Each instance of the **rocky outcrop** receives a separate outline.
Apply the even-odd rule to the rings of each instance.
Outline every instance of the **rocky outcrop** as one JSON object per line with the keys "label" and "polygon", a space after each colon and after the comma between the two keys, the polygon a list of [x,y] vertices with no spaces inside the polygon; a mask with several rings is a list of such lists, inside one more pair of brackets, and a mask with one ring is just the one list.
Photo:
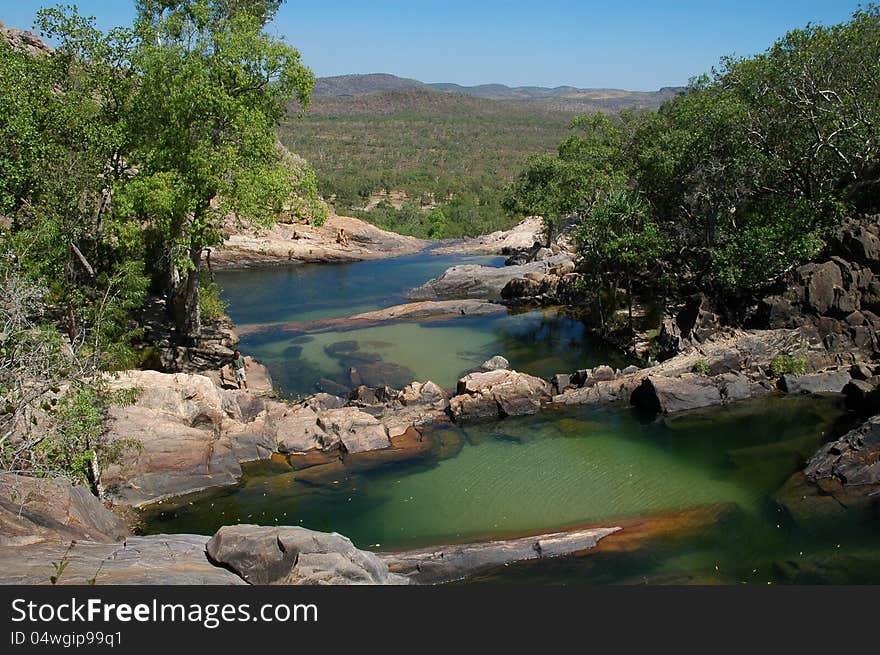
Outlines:
{"label": "rocky outcrop", "polygon": [[10,28],[5,28],[0,22],[0,38],[4,39],[15,51],[25,53],[33,56],[49,54],[54,50],[44,42],[39,37],[28,31]]}
{"label": "rocky outcrop", "polygon": [[[228,235],[222,247],[212,252],[210,256],[211,265],[216,269],[233,268],[247,268],[294,263],[317,262],[346,262],[394,257],[419,252],[429,244],[425,241],[385,231],[358,219],[331,214],[324,224],[317,228],[303,223],[278,223],[269,229],[259,230],[230,223],[227,227]],[[339,240],[340,230],[344,231],[344,238]]]}
{"label": "rocky outcrop", "polygon": [[123,462],[106,467],[103,477],[108,494],[117,503],[137,506],[169,496],[192,492],[212,486],[231,484],[240,479],[242,462],[268,457],[275,450],[275,441],[266,424],[268,416],[265,400],[242,392],[221,390],[207,375],[167,374],[154,371],[128,371],[108,380],[112,391],[128,390],[137,398],[131,405],[110,407],[107,437],[112,441],[132,445],[125,452]]}
{"label": "rocky outcrop", "polygon": [[562,253],[542,260],[514,266],[492,267],[468,264],[450,267],[440,276],[411,291],[407,294],[410,299],[423,300],[473,298],[496,300],[502,299],[502,291],[511,280],[524,277],[529,274],[545,274],[554,266],[567,266],[571,261],[570,255]]}
{"label": "rocky outcrop", "polygon": [[526,374],[504,369],[470,374],[458,381],[457,394],[450,400],[450,412],[456,422],[494,419],[538,413],[541,407],[542,400],[550,396],[550,387],[546,381]]}
{"label": "rocky outcrop", "polygon": [[761,325],[772,328],[808,327],[815,330],[830,351],[842,353],[853,352],[869,357],[880,355],[880,262],[880,220],[875,216],[861,221],[850,221],[840,227],[830,241],[825,260],[809,263],[797,268],[786,282],[783,290],[762,300],[756,321]]}
{"label": "rocky outcrop", "polygon": [[817,373],[804,375],[788,374],[783,375],[779,382],[780,389],[790,394],[841,393],[851,379],[851,375],[848,369],[837,369]]}
{"label": "rocky outcrop", "polygon": [[741,374],[735,373],[726,373],[715,377],[711,377],[695,374],[687,374],[676,377],[655,376],[651,375],[645,377],[640,385],[632,392],[631,403],[653,413],[662,413],[666,414],[717,405],[758,397],[772,392],[770,385],[756,382]]}
{"label": "rocky outcrop", "polygon": [[577,530],[545,534],[509,540],[439,546],[396,553],[382,553],[378,555],[391,571],[404,575],[414,582],[421,584],[435,584],[455,581],[502,566],[523,561],[574,555],[595,548],[600,540],[607,536],[619,531],[620,527],[608,527]]}
{"label": "rocky outcrop", "polygon": [[529,217],[508,231],[499,231],[486,235],[454,241],[431,250],[432,254],[440,255],[457,254],[484,255],[506,255],[513,251],[531,248],[537,242],[541,240],[543,229],[542,220],[538,217]]}
{"label": "rocky outcrop", "polygon": [[128,531],[123,521],[104,507],[98,499],[84,487],[72,485],[67,479],[41,479],[12,474],[1,474],[0,479],[0,546],[28,546],[33,543],[47,539],[83,540],[104,543],[115,542],[124,538]]}
{"label": "rocky outcrop", "polygon": [[874,416],[859,427],[848,432],[841,437],[822,446],[808,462],[804,470],[792,476],[776,495],[776,499],[799,522],[815,521],[830,518],[837,519],[854,512],[876,516],[876,511],[880,506],[880,416]]}
{"label": "rocky outcrop", "polygon": [[700,293],[690,297],[678,311],[674,317],[667,317],[663,321],[657,342],[662,354],[669,356],[673,356],[689,347],[701,344],[720,330],[721,324],[719,315],[714,312],[708,299],[704,294]]}
{"label": "rocky outcrop", "polygon": [[408,584],[407,578],[390,572],[386,564],[374,554],[357,549],[350,540],[340,535],[317,532],[299,527],[264,527],[253,525],[224,526],[207,542],[207,552],[212,561],[230,569],[250,584],[311,585],[347,585],[354,584],[391,585]]}

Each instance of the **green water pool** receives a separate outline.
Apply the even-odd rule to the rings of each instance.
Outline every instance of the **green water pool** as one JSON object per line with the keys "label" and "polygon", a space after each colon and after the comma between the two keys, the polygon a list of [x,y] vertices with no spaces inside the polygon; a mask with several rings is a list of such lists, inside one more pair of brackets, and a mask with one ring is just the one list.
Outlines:
{"label": "green water pool", "polygon": [[[298,483],[292,470],[268,462],[249,465],[240,485],[187,497],[149,509],[144,515],[147,532],[193,532],[209,534],[222,525],[237,522],[270,525],[297,525],[345,534],[360,547],[382,550],[493,538],[586,524],[614,525],[618,521],[709,506],[723,506],[725,520],[714,520],[669,544],[646,545],[636,553],[597,555],[598,560],[611,559],[613,563],[599,570],[584,562],[555,562],[550,568],[516,567],[488,580],[516,579],[555,582],[633,582],[640,576],[657,581],[758,581],[749,572],[756,567],[764,578],[781,579],[777,563],[810,547],[836,550],[809,526],[792,526],[773,501],[773,494],[822,442],[843,428],[848,416],[837,399],[778,398],[730,406],[672,421],[644,421],[628,408],[573,408],[456,431],[462,447],[452,456],[415,464],[399,464],[343,478],[320,487]],[[851,538],[861,544],[880,546],[880,537],[873,525],[859,526]]]}

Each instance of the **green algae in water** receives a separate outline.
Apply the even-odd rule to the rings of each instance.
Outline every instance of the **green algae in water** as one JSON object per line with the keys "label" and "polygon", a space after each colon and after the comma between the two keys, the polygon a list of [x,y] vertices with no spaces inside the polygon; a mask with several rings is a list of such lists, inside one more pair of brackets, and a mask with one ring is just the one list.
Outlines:
{"label": "green algae in water", "polygon": [[[511,568],[502,579],[530,581],[640,582],[639,575],[656,582],[755,581],[761,576],[783,579],[782,563],[801,552],[827,549],[817,535],[793,534],[770,497],[803,462],[800,452],[816,450],[844,414],[837,399],[776,398],[732,405],[674,421],[644,423],[628,408],[576,408],[466,428],[463,448],[454,456],[431,463],[393,465],[317,488],[298,483],[290,469],[268,463],[250,464],[240,485],[165,503],[144,515],[148,532],[211,532],[228,523],[289,524],[345,534],[362,548],[389,549],[501,537],[591,523],[613,524],[626,519],[721,504],[730,508],[726,519],[686,539],[661,541],[634,553],[606,554],[534,567]],[[858,530],[851,543],[878,545],[877,538]],[[748,579],[753,567],[761,572]]]}

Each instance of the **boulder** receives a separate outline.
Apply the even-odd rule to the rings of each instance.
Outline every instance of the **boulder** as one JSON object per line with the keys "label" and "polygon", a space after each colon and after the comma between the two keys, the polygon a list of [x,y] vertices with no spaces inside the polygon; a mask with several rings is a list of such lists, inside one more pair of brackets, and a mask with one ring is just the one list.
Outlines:
{"label": "boulder", "polygon": [[549,386],[544,380],[525,374],[514,371],[500,369],[493,371],[469,374],[458,381],[457,395],[451,399],[449,408],[455,421],[462,421],[501,418],[538,413],[542,399],[550,394]]}
{"label": "boulder", "polygon": [[615,379],[616,375],[615,371],[609,366],[605,365],[601,365],[591,370],[592,371],[588,379],[596,382],[609,381]]}
{"label": "boulder", "polygon": [[412,382],[403,389],[400,395],[400,401],[406,406],[410,406],[424,404],[440,407],[445,407],[448,402],[447,392],[431,381],[423,383],[417,382]]}
{"label": "boulder", "polygon": [[502,289],[500,293],[501,298],[505,300],[509,300],[521,298],[528,298],[537,296],[542,293],[542,283],[536,280],[526,277],[521,277],[510,280]]}
{"label": "boulder", "polygon": [[857,379],[853,379],[841,390],[847,399],[847,405],[852,408],[865,414],[872,414],[880,412],[880,387],[872,381]]}
{"label": "boulder", "polygon": [[805,375],[784,374],[779,385],[782,390],[790,394],[835,393],[841,393],[851,378],[849,371],[845,370],[836,370]]}
{"label": "boulder", "polygon": [[253,525],[223,526],[207,543],[207,552],[212,561],[235,572],[250,584],[299,585],[341,585],[362,584],[385,585],[407,584],[408,580],[402,576],[389,572],[387,565],[375,554],[357,549],[350,540],[340,535],[317,532],[300,527],[265,527]]}
{"label": "boulder", "polygon": [[108,509],[85,487],[72,485],[67,479],[42,479],[6,473],[0,475],[0,546],[26,546],[42,540],[81,540],[105,543],[121,541],[128,533],[125,523]]}
{"label": "boulder", "polygon": [[391,446],[385,426],[373,416],[354,407],[345,407],[339,409],[329,410],[320,414],[317,420],[317,425],[332,437],[338,438],[348,453],[356,453],[386,448]]}
{"label": "boulder", "polygon": [[722,400],[720,389],[714,381],[704,376],[692,374],[677,377],[648,376],[633,393],[631,399],[632,404],[647,411],[655,413],[670,413],[721,404]]}
{"label": "boulder", "polygon": [[880,416],[875,416],[856,429],[852,430],[836,440],[824,445],[808,462],[804,470],[807,479],[813,482],[818,482],[825,479],[833,479],[848,488],[880,484]]}
{"label": "boulder", "polygon": [[506,370],[510,369],[510,365],[508,360],[502,356],[496,355],[482,363],[480,367],[483,371]]}

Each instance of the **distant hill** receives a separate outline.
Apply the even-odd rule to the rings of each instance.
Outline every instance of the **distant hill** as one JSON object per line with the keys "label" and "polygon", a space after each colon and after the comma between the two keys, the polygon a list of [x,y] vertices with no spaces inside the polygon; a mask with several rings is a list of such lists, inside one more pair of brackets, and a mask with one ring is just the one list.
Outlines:
{"label": "distant hill", "polygon": [[584,113],[599,111],[618,111],[624,109],[650,109],[658,107],[667,100],[684,91],[684,87],[665,87],[655,91],[643,92],[614,89],[586,89],[569,86],[550,87],[530,86],[511,87],[501,84],[486,84],[474,86],[464,86],[452,83],[436,83],[428,84],[412,79],[399,77],[389,74],[367,74],[318,78],[314,94],[314,98],[352,98],[391,91],[436,91],[493,100],[504,100],[539,105],[557,110]]}

